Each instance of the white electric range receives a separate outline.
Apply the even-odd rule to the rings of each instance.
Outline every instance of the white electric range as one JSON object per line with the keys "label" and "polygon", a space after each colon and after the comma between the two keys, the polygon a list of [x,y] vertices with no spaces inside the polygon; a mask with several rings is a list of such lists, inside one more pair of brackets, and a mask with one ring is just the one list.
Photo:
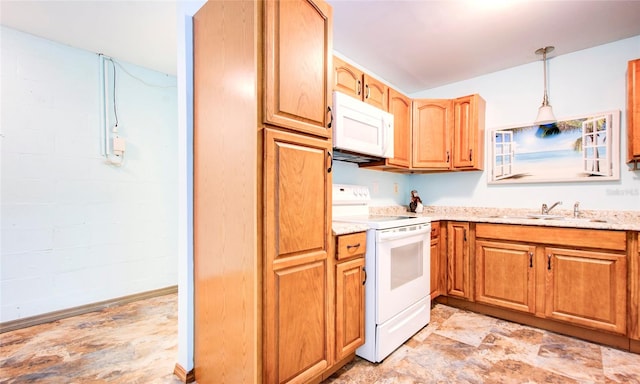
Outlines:
{"label": "white electric range", "polygon": [[365,344],[356,351],[357,355],[372,362],[380,362],[419,330],[428,324],[430,317],[430,247],[431,219],[427,217],[369,215],[370,194],[367,187],[354,185],[333,184],[333,221],[366,224],[369,228],[367,232],[367,249],[365,257],[365,268],[369,277],[365,289]]}

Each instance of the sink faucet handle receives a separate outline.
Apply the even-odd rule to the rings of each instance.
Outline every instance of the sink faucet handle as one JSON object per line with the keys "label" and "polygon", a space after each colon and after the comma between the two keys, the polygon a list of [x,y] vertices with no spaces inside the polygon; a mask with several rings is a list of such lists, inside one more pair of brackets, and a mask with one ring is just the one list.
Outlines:
{"label": "sink faucet handle", "polygon": [[548,207],[546,203],[543,203],[542,206],[541,210],[541,214],[547,214],[548,210]]}
{"label": "sink faucet handle", "polygon": [[578,218],[580,214],[579,209],[579,202],[575,202],[573,208],[573,214],[574,218]]}

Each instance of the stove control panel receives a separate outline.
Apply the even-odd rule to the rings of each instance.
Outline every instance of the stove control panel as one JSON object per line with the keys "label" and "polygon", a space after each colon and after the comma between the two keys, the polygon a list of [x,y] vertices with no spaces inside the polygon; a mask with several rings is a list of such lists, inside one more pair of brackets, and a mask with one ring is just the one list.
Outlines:
{"label": "stove control panel", "polygon": [[333,184],[332,195],[333,205],[355,205],[360,204],[364,205],[368,204],[370,197],[369,188],[365,186],[341,184]]}

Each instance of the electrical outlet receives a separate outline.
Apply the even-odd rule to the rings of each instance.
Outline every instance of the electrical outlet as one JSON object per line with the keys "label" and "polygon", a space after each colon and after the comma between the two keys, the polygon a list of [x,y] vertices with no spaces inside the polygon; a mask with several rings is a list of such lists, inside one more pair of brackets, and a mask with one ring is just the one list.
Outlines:
{"label": "electrical outlet", "polygon": [[377,181],[374,181],[373,184],[373,193],[378,193],[379,191],[379,185]]}
{"label": "electrical outlet", "polygon": [[118,136],[117,136],[113,138],[113,153],[117,156],[122,156],[126,148],[126,144],[125,139]]}

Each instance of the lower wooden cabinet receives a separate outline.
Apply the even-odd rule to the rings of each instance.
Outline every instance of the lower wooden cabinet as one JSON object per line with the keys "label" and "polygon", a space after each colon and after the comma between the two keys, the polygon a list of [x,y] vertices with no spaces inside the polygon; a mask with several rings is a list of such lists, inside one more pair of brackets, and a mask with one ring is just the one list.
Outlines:
{"label": "lower wooden cabinet", "polygon": [[430,263],[430,297],[432,301],[437,297],[445,293],[446,275],[446,259],[442,258],[447,254],[440,251],[442,243],[440,233],[440,221],[435,221],[431,223]]}
{"label": "lower wooden cabinet", "polygon": [[336,266],[336,296],[335,319],[335,333],[336,361],[341,360],[350,354],[354,353],[356,349],[364,343],[364,303],[365,298],[364,269],[365,262],[364,257],[358,257],[352,260],[339,263]]}
{"label": "lower wooden cabinet", "polygon": [[466,222],[448,222],[447,227],[447,295],[466,299],[470,300],[473,299],[471,291],[471,272],[470,249],[470,241],[471,237],[470,230],[470,223]]}
{"label": "lower wooden cabinet", "polygon": [[510,309],[533,313],[535,309],[535,272],[534,265],[535,247],[523,244],[476,240],[476,268],[475,279],[476,283],[475,296],[476,302],[495,305]]}
{"label": "lower wooden cabinet", "polygon": [[533,314],[538,317],[622,335],[627,334],[627,273],[626,232],[618,231],[541,227],[477,223],[475,230],[475,302]]}
{"label": "lower wooden cabinet", "polygon": [[546,280],[545,313],[546,317],[571,323],[621,334],[626,334],[627,292],[627,272],[626,255],[603,252],[597,252],[550,247],[546,247],[544,251],[547,275]]}

